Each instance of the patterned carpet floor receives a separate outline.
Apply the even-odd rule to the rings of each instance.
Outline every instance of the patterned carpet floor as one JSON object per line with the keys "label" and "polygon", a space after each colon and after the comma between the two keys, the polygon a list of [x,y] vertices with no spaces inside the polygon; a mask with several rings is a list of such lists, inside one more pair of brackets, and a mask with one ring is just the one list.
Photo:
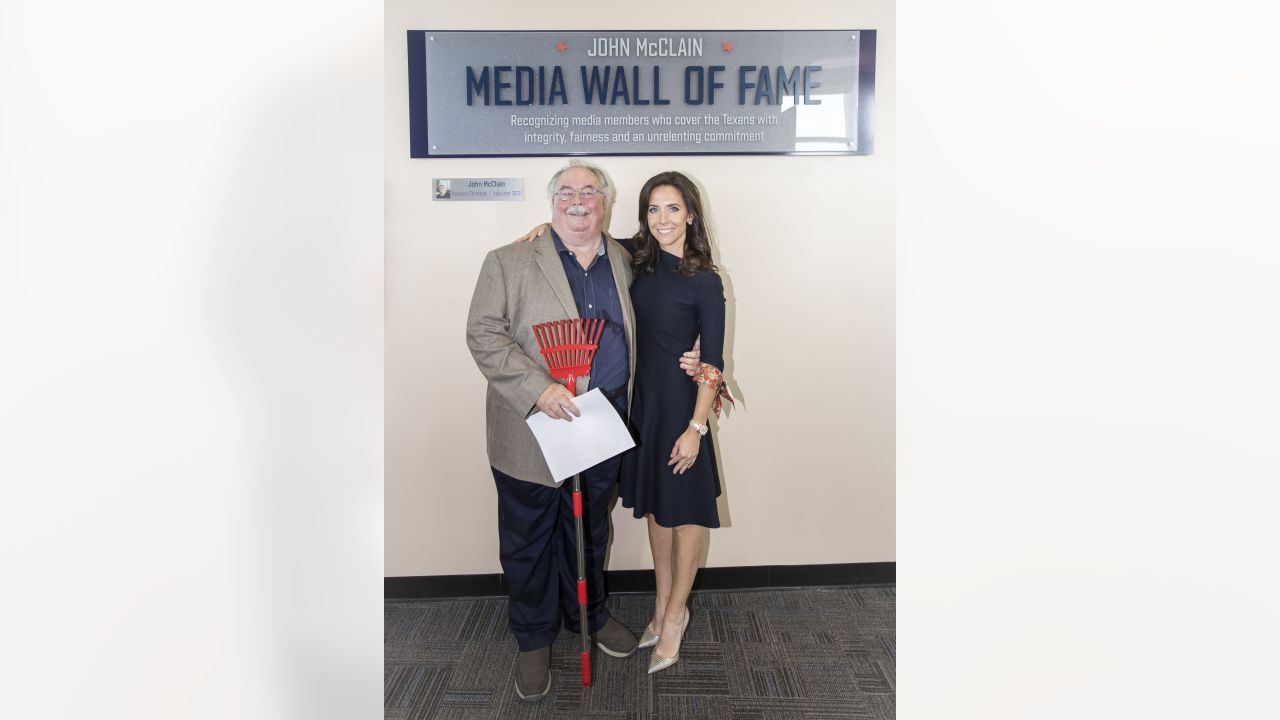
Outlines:
{"label": "patterned carpet floor", "polygon": [[[491,720],[495,718],[653,718],[729,720],[783,720],[851,718],[892,719],[895,714],[895,587],[807,588],[740,591],[702,591],[692,594],[692,617],[675,666],[651,677],[645,674],[651,650],[641,650],[622,660],[593,651],[592,686],[584,689],[579,678],[578,636],[562,628],[552,649],[552,688],[547,697],[536,703],[521,702],[514,691],[515,642],[506,627],[506,598],[492,598],[386,602],[384,625],[384,716],[389,720]],[[653,594],[611,594],[608,603],[612,615],[639,634],[651,614]]]}

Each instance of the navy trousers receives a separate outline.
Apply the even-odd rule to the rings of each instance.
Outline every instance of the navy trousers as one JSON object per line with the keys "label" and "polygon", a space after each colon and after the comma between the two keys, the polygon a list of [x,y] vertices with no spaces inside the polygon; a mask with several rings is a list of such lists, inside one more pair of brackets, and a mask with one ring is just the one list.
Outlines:
{"label": "navy trousers", "polygon": [[[509,593],[509,626],[522,652],[550,646],[557,633],[561,616],[571,632],[579,632],[576,543],[572,498],[572,478],[568,478],[557,488],[516,479],[491,467],[497,488],[500,559]],[[603,582],[603,568],[609,532],[608,507],[617,484],[622,456],[616,456],[582,472],[584,552],[588,593],[588,632],[594,633],[608,621]]]}

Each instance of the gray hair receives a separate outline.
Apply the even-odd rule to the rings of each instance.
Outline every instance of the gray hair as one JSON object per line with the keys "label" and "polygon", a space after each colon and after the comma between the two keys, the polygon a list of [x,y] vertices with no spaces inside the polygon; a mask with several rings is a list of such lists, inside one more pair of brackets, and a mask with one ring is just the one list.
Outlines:
{"label": "gray hair", "polygon": [[547,197],[550,205],[554,208],[555,201],[554,196],[558,188],[559,180],[563,173],[575,167],[581,167],[591,172],[596,176],[599,188],[604,196],[606,209],[612,205],[615,195],[615,189],[607,174],[599,167],[575,158],[572,159],[552,177],[547,186]]}

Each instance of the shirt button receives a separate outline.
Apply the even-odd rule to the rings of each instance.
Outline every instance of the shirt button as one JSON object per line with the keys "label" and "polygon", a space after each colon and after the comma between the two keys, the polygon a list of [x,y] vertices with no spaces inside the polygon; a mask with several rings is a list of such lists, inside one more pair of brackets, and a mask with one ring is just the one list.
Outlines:
{"label": "shirt button", "polygon": [[593,305],[589,304],[588,307],[589,309],[593,308]]}

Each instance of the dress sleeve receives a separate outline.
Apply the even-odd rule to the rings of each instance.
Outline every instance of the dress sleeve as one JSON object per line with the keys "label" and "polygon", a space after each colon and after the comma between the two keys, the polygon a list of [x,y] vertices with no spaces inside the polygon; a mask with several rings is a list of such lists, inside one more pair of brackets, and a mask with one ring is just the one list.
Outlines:
{"label": "dress sleeve", "polygon": [[636,252],[636,245],[632,238],[615,238],[616,241],[630,254],[634,256]]}
{"label": "dress sleeve", "polygon": [[717,272],[708,270],[703,278],[699,279],[696,295],[698,324],[701,338],[700,344],[701,362],[712,365],[721,370],[724,369],[725,302],[722,280]]}

